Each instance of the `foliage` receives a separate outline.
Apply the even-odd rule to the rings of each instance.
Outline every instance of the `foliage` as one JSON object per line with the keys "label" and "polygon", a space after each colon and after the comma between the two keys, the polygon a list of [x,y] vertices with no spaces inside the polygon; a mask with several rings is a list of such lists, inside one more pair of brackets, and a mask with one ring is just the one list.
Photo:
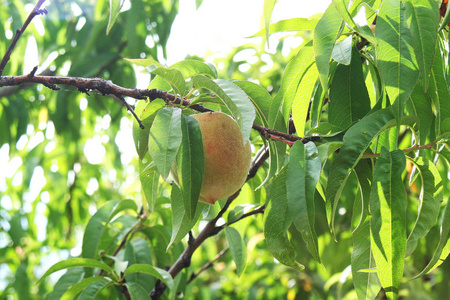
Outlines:
{"label": "foliage", "polygon": [[[41,18],[46,34],[40,34],[38,26],[27,28],[16,47],[3,75],[27,74],[25,49],[36,40],[40,65],[48,66],[47,75],[105,78],[120,86],[135,87],[135,66],[144,66],[151,79],[147,89],[158,89],[159,95],[135,102],[135,111],[145,129],[126,115],[122,106],[93,91],[53,90],[37,85],[0,88],[0,193],[0,282],[3,286],[0,298],[35,299],[83,298],[134,299],[190,297],[194,298],[251,298],[396,299],[402,297],[410,299],[446,298],[449,288],[450,210],[449,206],[450,114],[448,31],[440,22],[439,3],[433,0],[333,1],[323,14],[306,19],[297,18],[269,24],[275,1],[264,1],[264,28],[254,36],[267,36],[276,32],[291,31],[304,42],[286,58],[278,51],[270,57],[273,66],[264,73],[264,45],[244,45],[216,64],[224,66],[220,70],[198,58],[190,58],[167,67],[163,64],[170,28],[178,8],[178,0],[134,1],[125,9],[121,1],[87,1],[70,5],[64,1],[53,1]],[[218,109],[235,118],[245,139],[251,139],[254,160],[248,178],[240,192],[213,205],[197,203],[204,165],[198,124],[190,114]],[[23,1],[8,1],[0,10],[1,32],[14,32],[26,17]],[[251,49],[258,59],[252,64],[234,59],[242,51]],[[169,171],[175,162],[180,173],[180,186],[171,183]],[[1,39],[0,53],[5,53],[10,41]],[[132,144],[137,154],[131,158],[126,149]],[[155,47],[146,47],[151,38]],[[63,275],[53,273],[67,268]]]}

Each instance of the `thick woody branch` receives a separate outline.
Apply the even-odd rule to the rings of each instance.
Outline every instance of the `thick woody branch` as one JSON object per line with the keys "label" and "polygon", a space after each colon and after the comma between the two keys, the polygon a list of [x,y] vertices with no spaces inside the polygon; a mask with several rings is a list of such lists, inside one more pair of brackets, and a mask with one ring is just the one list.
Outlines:
{"label": "thick woody branch", "polygon": [[[8,76],[0,77],[0,87],[7,86],[19,86],[23,84],[36,83],[42,84],[48,88],[54,90],[60,90],[59,85],[72,86],[78,89],[78,91],[86,93],[88,96],[90,91],[97,91],[104,95],[112,95],[119,99],[135,117],[142,129],[144,127],[141,121],[130,106],[124,99],[125,96],[139,100],[148,99],[151,101],[159,98],[167,102],[183,106],[188,107],[199,112],[210,112],[213,111],[200,105],[190,105],[190,100],[183,99],[177,96],[167,92],[155,89],[148,89],[126,88],[113,83],[104,79],[95,77],[93,78],[35,75],[37,68],[34,68],[30,74],[17,76]],[[293,142],[301,140],[304,143],[320,139],[316,137],[303,138],[265,127],[254,123],[251,127],[261,133],[265,138],[279,140],[292,146]]]}

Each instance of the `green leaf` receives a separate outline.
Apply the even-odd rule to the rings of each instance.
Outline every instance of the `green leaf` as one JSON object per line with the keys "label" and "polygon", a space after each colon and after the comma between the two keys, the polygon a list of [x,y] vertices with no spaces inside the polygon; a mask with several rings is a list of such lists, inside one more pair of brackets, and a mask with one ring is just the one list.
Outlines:
{"label": "green leaf", "polygon": [[107,36],[108,35],[114,24],[119,14],[123,4],[126,1],[122,0],[109,0],[110,7],[110,11],[109,16],[108,23],[106,31]]}
{"label": "green leaf", "polygon": [[[90,282],[87,286],[81,286],[82,290],[77,298],[77,300],[90,300],[95,299],[100,296],[101,291],[109,286],[113,284],[113,282],[109,280],[107,280],[101,277],[90,277],[84,280],[93,279],[98,279],[96,280],[91,280],[94,282]],[[68,291],[61,299],[72,299],[75,297],[72,297],[78,293],[74,290],[73,293]]]}
{"label": "green leaf", "polygon": [[173,245],[171,244],[177,243],[183,239],[195,225],[200,215],[206,204],[202,203],[198,203],[195,217],[191,220],[186,210],[184,205],[183,196],[180,189],[175,185],[173,185],[171,195],[172,221],[172,233],[170,241],[167,246],[167,250]]}
{"label": "green leaf", "polygon": [[[40,281],[49,275],[57,271],[69,268],[77,267],[94,268],[98,268],[103,270],[114,275],[114,273],[110,266],[109,266],[104,263],[97,260],[86,258],[70,258],[63,261],[57,263],[50,267],[38,281]],[[93,278],[100,278],[98,277],[90,277]],[[102,278],[104,277],[99,277]]]}
{"label": "green leaf", "polygon": [[272,100],[272,98],[266,89],[255,83],[247,81],[235,81],[232,82],[242,89],[247,95],[251,101],[255,109],[257,115],[253,123],[259,124],[265,127],[269,127],[268,119],[269,117],[270,107]]}
{"label": "green leaf", "polygon": [[339,63],[345,65],[350,65],[352,57],[352,44],[353,38],[351,35],[346,38],[340,42],[336,43],[336,44],[333,49],[332,55],[331,55],[334,60]]}
{"label": "green leaf", "polygon": [[342,129],[346,129],[364,117],[370,111],[370,98],[365,83],[362,68],[361,57],[357,49],[353,47],[351,63],[349,66],[343,65],[339,65],[336,70],[334,75],[330,89],[330,98],[328,116],[329,123],[336,125]]}
{"label": "green leaf", "polygon": [[443,186],[441,177],[437,168],[425,157],[419,157],[416,161],[412,161],[418,169],[422,182],[419,202],[419,209],[417,218],[413,228],[408,238],[406,252],[406,256],[409,256],[415,249],[419,240],[427,234],[431,228],[435,225],[439,215],[440,206],[443,199]]}
{"label": "green leaf", "polygon": [[301,141],[297,141],[293,146],[290,151],[289,165],[288,165],[286,181],[288,208],[288,213],[298,231],[300,232],[309,252],[320,264],[321,263],[317,238],[315,230],[315,211],[314,200],[315,188],[319,180],[320,174],[322,169],[317,148],[311,141],[304,145]]}
{"label": "green leaf", "polygon": [[359,1],[338,0],[334,0],[332,1],[337,10],[346,24],[348,26],[354,31],[371,43],[372,45],[376,45],[377,43],[370,28],[367,26],[362,26],[362,27],[357,24],[356,24],[351,15],[347,9],[347,6],[349,2],[353,2],[352,5],[356,5]]}
{"label": "green leaf", "polygon": [[[60,299],[63,300],[68,300],[73,299],[81,292],[87,288],[92,284],[95,283],[100,282],[103,286],[110,282],[103,277],[89,277],[81,281],[72,286],[64,293]],[[94,298],[89,298],[92,299]]]}
{"label": "green leaf", "polygon": [[140,171],[139,176],[143,192],[149,208],[151,212],[153,212],[157,196],[158,196],[158,190],[160,174],[156,166],[155,162],[152,161],[149,153],[147,153],[143,159],[139,160],[139,169]]}
{"label": "green leaf", "polygon": [[[96,258],[100,249],[98,249],[101,240],[104,232],[111,220],[120,212],[126,209],[137,211],[137,206],[135,201],[129,200],[125,200],[121,201],[109,201],[103,206],[92,216],[87,225],[84,234],[83,238],[82,253],[82,257],[87,258]],[[93,272],[90,270],[86,270],[87,276],[91,276],[89,275]]]}
{"label": "green leaf", "polygon": [[[125,251],[123,260],[128,262],[128,267],[134,264],[144,264],[153,265],[153,256],[148,241],[142,238],[141,238],[127,242],[125,247]],[[140,284],[145,287],[149,294],[155,282],[155,279],[151,276],[147,274],[139,273],[134,273],[129,275],[125,277],[126,282],[136,282]]]}
{"label": "green leaf", "polygon": [[374,173],[370,198],[370,211],[372,215],[371,224],[371,239],[373,247],[373,254],[376,262],[378,277],[388,299],[397,299],[399,288],[403,273],[406,245],[406,209],[407,205],[406,196],[406,192],[403,185],[402,177],[402,173],[406,165],[406,160],[402,150],[396,150],[390,153],[386,148],[382,148],[380,157],[375,164]]}
{"label": "green leaf", "polygon": [[406,25],[405,8],[401,0],[387,0],[382,2],[377,19],[376,31],[375,35],[378,41],[378,45],[375,50],[380,74],[384,83],[386,91],[392,104],[397,103],[395,114],[396,120],[399,121],[405,104],[415,85],[419,74],[415,55],[413,47],[413,39],[410,31]]}
{"label": "green leaf", "polygon": [[146,264],[133,264],[125,270],[124,275],[125,276],[126,276],[133,273],[145,273],[155,277],[159,279],[173,292],[175,292],[174,288],[174,284],[172,276],[166,271],[162,269]]}
{"label": "green leaf", "polygon": [[158,111],[150,131],[148,149],[158,169],[164,180],[166,180],[170,172],[171,167],[175,159],[182,141],[181,120],[181,114],[182,110],[179,108],[174,108],[164,107]]}
{"label": "green leaf", "polygon": [[[292,19],[281,20],[276,23],[270,24],[269,29],[269,35],[273,33],[280,32],[299,31],[314,30],[318,20],[317,18],[290,18]],[[250,37],[255,37],[262,36],[266,35],[266,27],[252,36]]]}
{"label": "green leaf", "polygon": [[155,74],[166,80],[171,86],[174,91],[176,95],[178,95],[182,98],[185,94],[185,90],[186,88],[185,84],[185,80],[182,74],[179,70],[175,69],[160,67],[157,68],[151,71],[151,73]]}
{"label": "green leaf", "polygon": [[135,112],[142,122],[146,129],[141,129],[139,125],[135,119],[133,122],[133,137],[135,144],[136,150],[138,154],[140,159],[143,159],[145,155],[148,151],[149,132],[158,111],[165,106],[165,101],[158,99],[151,102],[139,101],[135,108]]}
{"label": "green leaf", "polygon": [[154,66],[159,67],[163,67],[158,61],[150,57],[143,59],[135,59],[123,58],[126,60],[134,64],[141,66],[146,67],[146,68],[154,65]]}
{"label": "green leaf", "polygon": [[[295,57],[288,64],[285,69],[280,88],[274,100],[273,106],[279,103],[278,108],[282,105],[283,117],[286,125],[288,124],[291,113],[291,108],[294,101],[299,84],[314,63],[314,53],[312,45],[312,42],[309,42],[301,48]],[[275,110],[272,110],[269,116],[269,125],[273,123],[279,112]],[[309,96],[311,96],[310,92]]]}
{"label": "green leaf", "polygon": [[276,1],[277,0],[264,0],[264,23],[266,39],[268,40],[269,36],[269,26],[271,17]]}
{"label": "green leaf", "polygon": [[406,21],[412,35],[414,48],[420,73],[420,78],[425,89],[427,91],[429,77],[429,73],[431,72],[438,33],[439,19],[439,9],[437,1],[421,0],[410,0],[404,2],[406,17]]}
{"label": "green leaf", "polygon": [[432,109],[432,105],[431,100],[429,94],[425,93],[421,84],[419,80],[410,97],[410,101],[407,102],[407,109],[410,114],[417,116],[419,120],[418,126],[419,127],[415,128],[419,135],[419,142],[421,145],[425,144],[430,131],[431,127],[434,117]]}
{"label": "green leaf", "polygon": [[318,71],[316,64],[313,64],[306,73],[302,79],[296,91],[292,107],[292,116],[293,120],[298,136],[303,137],[305,129],[305,125],[310,104],[316,81],[317,81]]}
{"label": "green leaf", "polygon": [[332,163],[330,173],[328,177],[328,183],[326,191],[326,205],[328,222],[332,233],[334,234],[334,221],[337,205],[343,189],[348,177],[374,138],[384,130],[384,125],[395,118],[391,109],[387,109],[379,110],[365,117],[359,122],[349,128],[343,138],[344,144],[335,158]]}
{"label": "green leaf", "polygon": [[284,264],[300,271],[305,267],[295,260],[295,251],[287,236],[287,231],[292,222],[288,215],[288,206],[286,186],[286,176],[287,168],[283,168],[273,180],[269,188],[266,203],[266,207],[264,215],[264,234],[268,247],[275,259]]}
{"label": "green leaf", "polygon": [[183,116],[181,120],[182,135],[182,143],[179,154],[177,175],[179,179],[179,184],[182,192],[185,210],[189,219],[193,220],[195,216],[195,213],[202,185],[205,167],[204,156],[204,152],[202,138],[202,134],[198,122],[195,118],[187,116],[188,117]]}
{"label": "green leaf", "polygon": [[151,299],[148,292],[138,283],[132,282],[128,282],[124,284],[126,286],[131,299],[132,300],[149,300]]}
{"label": "green leaf", "polygon": [[364,270],[376,268],[375,261],[373,257],[370,235],[370,223],[369,204],[372,175],[372,167],[368,160],[364,160],[359,162],[355,169],[355,173],[357,177],[359,188],[355,199],[352,217],[353,231],[352,233],[353,247],[351,258],[351,266],[354,286],[359,299],[375,299],[380,290],[381,286],[376,273],[360,272],[360,270]]}
{"label": "green leaf", "polygon": [[317,67],[321,84],[324,91],[328,91],[328,84],[329,66],[331,57],[335,43],[341,32],[344,22],[341,16],[333,3],[331,3],[317,24],[314,31],[314,50]]}
{"label": "green leaf", "polygon": [[48,299],[60,299],[64,293],[68,290],[69,287],[72,286],[82,280],[84,275],[84,269],[81,267],[76,267],[68,269],[66,273],[62,275],[54,286],[52,292],[48,295]]}
{"label": "green leaf", "polygon": [[212,80],[202,75],[197,75],[193,77],[193,86],[198,89],[203,88],[207,89],[214,93],[222,102],[222,103],[230,112],[240,127],[243,137],[243,143],[246,144],[250,136],[250,132],[255,118],[255,110],[250,100],[243,90],[233,83],[223,79]]}
{"label": "green leaf", "polygon": [[440,237],[438,246],[435,251],[431,259],[426,267],[417,275],[413,279],[420,277],[431,272],[441,264],[442,264],[449,254],[450,252],[450,204],[449,206],[450,201],[447,202],[442,219],[442,223],[440,227]]}
{"label": "green leaf", "polygon": [[171,69],[175,69],[180,71],[185,79],[187,79],[199,74],[207,76],[213,79],[217,78],[217,74],[216,70],[212,69],[212,67],[202,61],[190,59],[188,60],[184,60],[176,63],[170,66]]}
{"label": "green leaf", "polygon": [[226,235],[232,257],[236,265],[236,272],[239,277],[244,270],[246,265],[247,257],[247,251],[246,246],[238,231],[232,227],[226,227],[225,230]]}
{"label": "green leaf", "polygon": [[429,85],[429,91],[428,93],[433,101],[434,106],[437,112],[437,117],[435,121],[435,131],[436,137],[445,132],[443,129],[443,125],[447,117],[450,116],[450,94],[447,83],[443,67],[443,58],[439,47],[435,50],[435,54]]}

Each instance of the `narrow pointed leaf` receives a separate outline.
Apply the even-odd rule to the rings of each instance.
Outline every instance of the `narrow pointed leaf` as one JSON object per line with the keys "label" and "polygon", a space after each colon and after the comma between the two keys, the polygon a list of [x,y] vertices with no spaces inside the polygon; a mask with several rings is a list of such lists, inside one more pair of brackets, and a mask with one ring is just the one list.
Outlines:
{"label": "narrow pointed leaf", "polygon": [[272,14],[276,1],[277,0],[264,0],[264,23],[266,39],[268,40],[269,36],[269,29],[270,21]]}
{"label": "narrow pointed leaf", "polygon": [[295,251],[287,236],[287,231],[292,222],[288,215],[288,211],[286,185],[286,172],[287,168],[283,168],[273,180],[268,192],[265,212],[264,215],[264,234],[266,241],[268,247],[275,259],[284,264],[299,270],[303,269],[305,267],[295,260]]}
{"label": "narrow pointed leaf", "polygon": [[326,205],[328,222],[332,233],[334,234],[334,221],[337,205],[343,189],[349,175],[352,170],[356,165],[374,138],[380,134],[384,129],[385,124],[394,119],[393,111],[388,107],[387,109],[379,110],[365,117],[359,122],[349,128],[343,138],[344,144],[335,158],[332,163],[330,173],[328,177],[328,183],[326,191]]}
{"label": "narrow pointed leaf", "polygon": [[223,79],[212,80],[205,76],[201,75],[197,75],[193,77],[193,86],[198,89],[203,88],[207,89],[214,93],[221,101],[224,106],[228,109],[240,127],[243,137],[243,142],[246,143],[250,136],[250,132],[256,115],[255,110],[250,100],[243,90],[233,83]]}
{"label": "narrow pointed leaf", "polygon": [[138,116],[142,122],[146,129],[141,129],[139,125],[135,119],[133,122],[133,137],[135,144],[136,150],[138,154],[140,159],[142,159],[148,151],[149,132],[158,111],[165,106],[164,100],[158,99],[151,102],[139,101],[135,108],[135,112]]}
{"label": "narrow pointed leaf", "polygon": [[[83,238],[82,253],[82,257],[87,258],[96,258],[100,249],[98,248],[103,234],[113,217],[114,217],[120,212],[126,209],[131,209],[137,212],[137,206],[135,201],[129,200],[124,200],[122,201],[109,201],[103,206],[92,216],[87,225],[84,234]],[[91,274],[92,270],[86,270],[88,276]]]}
{"label": "narrow pointed leaf", "polygon": [[236,272],[239,277],[244,270],[246,265],[247,257],[247,251],[246,246],[238,231],[232,227],[225,227],[225,231],[232,257],[236,265]]}
{"label": "narrow pointed leaf", "polygon": [[[353,30],[363,37],[373,45],[377,44],[372,32],[368,26],[359,26],[353,19],[347,8],[348,2],[352,2],[351,1],[345,0],[332,0],[333,3],[339,13],[346,24],[348,26]],[[355,2],[351,4],[356,6],[357,1],[353,1]]]}
{"label": "narrow pointed leaf", "polygon": [[349,66],[343,65],[339,65],[336,70],[330,89],[330,98],[328,119],[330,123],[336,125],[342,129],[346,129],[364,117],[370,111],[370,98],[365,83],[362,68],[361,57],[357,49],[353,47],[351,63]]}
{"label": "narrow pointed leaf", "polygon": [[43,279],[49,275],[57,271],[69,268],[77,267],[94,268],[98,268],[103,270],[109,273],[113,273],[113,271],[111,267],[104,263],[97,260],[85,258],[70,258],[65,260],[64,260],[57,263],[50,267],[39,280],[39,281]]}
{"label": "narrow pointed leaf", "polygon": [[311,141],[304,145],[301,141],[297,141],[293,146],[290,151],[289,165],[287,171],[286,183],[288,204],[288,213],[298,231],[300,232],[310,254],[320,263],[320,258],[317,238],[315,230],[315,213],[314,200],[315,188],[319,179],[321,171],[321,164],[316,146]]}
{"label": "narrow pointed leaf", "polygon": [[157,169],[156,164],[152,161],[149,152],[143,159],[139,160],[139,169],[140,171],[139,176],[142,188],[143,193],[147,202],[149,208],[151,212],[153,212],[157,196],[158,196],[158,190],[160,174]]}
{"label": "narrow pointed leaf", "polygon": [[109,1],[110,5],[110,11],[109,15],[107,28],[106,31],[107,36],[115,23],[118,16],[120,12],[120,10],[124,2],[123,0],[111,0]]}
{"label": "narrow pointed leaf", "polygon": [[296,91],[292,107],[292,116],[293,120],[297,133],[300,137],[304,137],[305,125],[307,118],[310,102],[312,98],[312,93],[314,90],[318,75],[318,70],[316,64],[312,64],[302,79]]}
{"label": "narrow pointed leaf", "polygon": [[423,88],[419,80],[410,97],[410,101],[407,102],[407,109],[409,114],[417,116],[420,120],[417,125],[416,129],[419,135],[419,144],[425,144],[429,134],[434,117],[432,109],[432,102],[429,94],[424,92]]}
{"label": "narrow pointed leaf", "polygon": [[187,79],[199,74],[207,76],[211,78],[217,78],[216,70],[214,70],[207,64],[201,61],[197,60],[190,59],[188,60],[184,60],[176,63],[170,66],[171,69],[175,69],[180,71],[183,76],[183,77]]}
{"label": "narrow pointed leaf", "polygon": [[405,8],[401,0],[388,0],[383,1],[378,15],[375,35],[378,41],[378,45],[376,48],[376,53],[379,70],[385,86],[387,93],[392,104],[398,102],[395,113],[397,121],[399,121],[405,104],[415,85],[419,74],[413,46],[413,41],[410,30],[406,26]]}
{"label": "narrow pointed leaf", "polygon": [[[270,24],[269,29],[269,35],[273,33],[279,32],[300,31],[310,30],[313,31],[319,19],[313,18],[290,18],[292,19],[281,20],[276,23]],[[266,27],[252,36],[249,37],[255,37],[262,36],[266,35]]]}
{"label": "narrow pointed leaf", "polygon": [[202,136],[198,122],[195,118],[183,116],[181,122],[182,134],[182,144],[180,149],[180,153],[178,161],[178,175],[180,186],[182,192],[185,210],[189,219],[193,221],[197,205],[203,180],[205,166],[204,165],[204,154]]}
{"label": "narrow pointed leaf", "polygon": [[441,177],[436,167],[426,157],[420,157],[414,162],[417,167],[422,181],[420,194],[418,214],[415,224],[408,238],[406,252],[406,256],[409,256],[415,249],[420,238],[424,237],[435,224],[439,215],[439,211],[443,197],[443,186]]}
{"label": "narrow pointed leaf", "polygon": [[[77,300],[90,300],[95,299],[99,296],[103,289],[107,288],[108,287],[114,283],[101,277],[90,277],[85,280],[94,278],[98,280],[91,280],[94,282],[91,282],[87,287],[83,286],[82,289],[77,298]],[[72,299],[74,298],[70,292],[69,294],[65,295],[60,299]],[[72,286],[70,290],[73,288]]]}
{"label": "narrow pointed leaf", "polygon": [[399,288],[403,273],[406,245],[406,193],[402,179],[402,173],[406,165],[406,160],[402,150],[397,150],[390,152],[385,148],[383,148],[380,157],[375,164],[374,175],[370,198],[370,211],[372,215],[371,224],[371,239],[373,247],[373,254],[376,262],[378,277],[388,299],[397,299]]}
{"label": "narrow pointed leaf", "polygon": [[[98,283],[96,284],[100,283],[100,287],[101,287],[109,283],[109,281],[102,277],[88,277],[79,282],[72,286],[64,293],[60,299],[63,300],[68,300],[73,299],[79,294],[93,284]],[[82,298],[86,299],[84,296],[80,298]],[[94,298],[89,298],[92,299]]]}
{"label": "narrow pointed leaf", "polygon": [[254,123],[261,125],[265,127],[269,128],[268,118],[269,118],[270,107],[272,100],[272,98],[266,89],[259,85],[252,82],[246,81],[235,81],[234,83],[242,89],[247,95],[255,108],[256,113],[256,117]]}
{"label": "narrow pointed leaf", "polygon": [[125,285],[129,294],[131,300],[149,300],[151,299],[148,293],[139,283],[133,282],[126,282]]}
{"label": "narrow pointed leaf", "polygon": [[429,94],[433,101],[437,114],[435,124],[435,134],[438,136],[446,131],[443,127],[445,120],[450,114],[450,93],[448,89],[447,82],[444,74],[443,64],[443,60],[441,52],[439,46],[435,52],[435,56],[431,73],[429,85]]}
{"label": "narrow pointed leaf", "polygon": [[133,273],[145,273],[155,277],[159,279],[173,292],[174,292],[174,284],[172,276],[166,271],[162,269],[146,264],[133,264],[125,270],[124,275],[125,276],[126,276]]}
{"label": "narrow pointed leaf", "polygon": [[[314,55],[312,43],[310,42],[300,49],[295,58],[292,59],[287,65],[283,75],[281,86],[274,100],[276,102],[280,102],[283,108],[283,117],[286,124],[288,124],[291,113],[291,109],[300,83],[305,77],[308,71],[314,64]],[[269,120],[273,120],[273,116],[269,116]],[[309,96],[311,96],[310,92]]]}
{"label": "narrow pointed leaf", "polygon": [[161,67],[159,67],[151,71],[151,73],[155,74],[166,80],[171,86],[175,93],[177,95],[181,96],[181,97],[185,95],[186,86],[185,81],[185,79],[180,71],[176,69],[167,68]]}
{"label": "narrow pointed leaf", "polygon": [[364,270],[376,268],[375,261],[373,257],[370,235],[370,223],[369,204],[372,175],[372,169],[368,160],[364,160],[359,162],[355,169],[355,173],[357,177],[359,188],[354,202],[354,206],[352,218],[353,230],[352,234],[353,248],[351,258],[351,263],[353,282],[358,298],[359,299],[374,299],[380,290],[381,285],[375,272],[360,272],[360,270]]}
{"label": "narrow pointed leaf", "polygon": [[331,57],[335,43],[340,34],[344,21],[333,3],[331,3],[317,24],[314,31],[314,50],[317,67],[321,84],[324,91],[328,91],[328,86],[329,66]]}
{"label": "narrow pointed leaf", "polygon": [[173,185],[171,195],[172,221],[172,231],[171,238],[167,246],[167,250],[175,243],[177,243],[183,239],[195,225],[199,217],[201,212],[207,204],[198,203],[195,216],[193,220],[191,220],[185,208],[183,198],[181,191],[177,185]]}
{"label": "narrow pointed leaf", "polygon": [[336,43],[336,44],[333,49],[332,56],[333,59],[340,64],[346,65],[350,65],[352,56],[352,48],[353,36],[348,36],[348,37],[343,40],[343,41]]}
{"label": "narrow pointed leaf", "polygon": [[406,10],[406,21],[412,35],[414,48],[420,73],[420,78],[426,91],[427,90],[429,74],[431,70],[438,33],[439,19],[439,10],[437,1],[421,0],[411,0],[404,2]]}
{"label": "narrow pointed leaf", "polygon": [[443,263],[448,256],[450,252],[450,204],[449,206],[450,201],[447,201],[447,204],[445,208],[442,220],[439,243],[437,248],[434,253],[430,261],[426,267],[417,275],[412,279],[414,279],[429,273],[439,266],[439,265]]}
{"label": "narrow pointed leaf", "polygon": [[151,156],[164,180],[166,180],[170,172],[171,167],[175,159],[182,141],[181,120],[181,108],[173,108],[165,107],[159,110],[153,122],[153,124],[150,130],[148,148]]}

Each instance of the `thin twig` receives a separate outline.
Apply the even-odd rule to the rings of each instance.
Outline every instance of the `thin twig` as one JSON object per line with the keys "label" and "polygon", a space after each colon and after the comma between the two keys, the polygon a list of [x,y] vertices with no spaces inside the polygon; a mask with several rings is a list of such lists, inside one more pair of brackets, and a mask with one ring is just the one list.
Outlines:
{"label": "thin twig", "polygon": [[39,0],[33,9],[28,16],[24,23],[18,31],[17,29],[15,36],[14,36],[12,41],[0,63],[0,76],[1,78],[3,72],[6,65],[10,59],[11,54],[17,43],[19,39],[29,24],[35,16],[42,14],[46,14],[48,12],[44,9],[40,9],[43,4],[46,0]]}
{"label": "thin twig", "polygon": [[214,265],[214,263],[222,257],[228,252],[229,248],[227,247],[217,254],[215,258],[206,264],[196,273],[192,273],[189,279],[186,283],[186,285],[190,284],[193,280],[197,278],[201,273],[210,268]]}
{"label": "thin twig", "polygon": [[[436,142],[431,142],[425,145],[416,145],[403,149],[399,149],[405,153],[422,149],[430,149],[436,145]],[[368,153],[370,154],[363,154],[362,158],[377,158],[381,156],[381,154],[379,153],[372,153],[374,154]]]}

